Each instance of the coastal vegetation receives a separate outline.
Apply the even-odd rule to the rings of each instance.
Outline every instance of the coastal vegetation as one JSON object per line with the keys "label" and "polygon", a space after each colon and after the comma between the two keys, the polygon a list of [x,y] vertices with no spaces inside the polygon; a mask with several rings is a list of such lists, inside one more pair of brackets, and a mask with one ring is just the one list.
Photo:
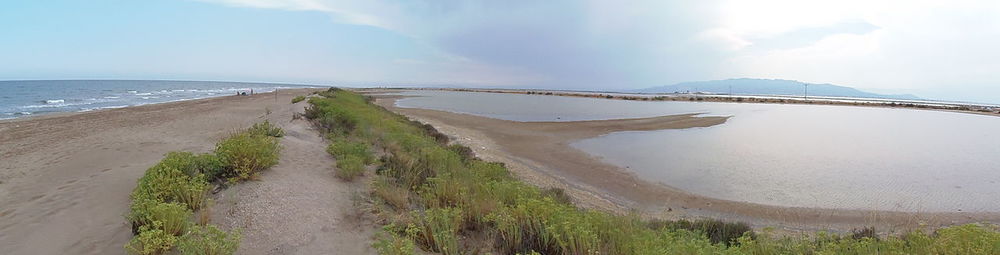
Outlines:
{"label": "coastal vegetation", "polygon": [[[467,148],[450,142],[448,138],[431,127],[372,104],[371,99],[356,93],[333,88],[309,100],[310,106],[304,114],[326,133],[332,142],[328,151],[340,161],[351,157],[364,164],[379,164],[370,186],[371,209],[383,227],[374,246],[380,254],[415,254],[417,249],[444,254],[472,254],[491,253],[514,254],[1000,254],[1000,231],[993,225],[971,224],[926,231],[917,230],[897,236],[876,236],[873,230],[862,230],[850,235],[822,232],[807,237],[779,237],[766,230],[754,231],[746,224],[713,220],[679,221],[647,220],[635,215],[621,215],[576,207],[565,193],[554,189],[544,190],[520,181],[511,174],[503,164],[480,160]],[[382,152],[378,160],[367,161],[374,152]]]}
{"label": "coastal vegetation", "polygon": [[[240,238],[238,231],[229,233],[207,224],[207,196],[212,186],[211,183],[236,182],[252,178],[260,171],[276,164],[280,147],[276,139],[284,134],[282,129],[266,121],[242,131],[233,134],[218,143],[213,153],[196,154],[189,152],[170,152],[158,163],[147,170],[130,196],[132,201],[130,211],[126,217],[131,224],[135,236],[125,247],[126,251],[133,254],[164,254],[176,247],[181,254],[233,254],[238,246]],[[202,213],[199,220],[195,222],[192,217],[196,211]]]}
{"label": "coastal vegetation", "polygon": [[292,104],[298,103],[305,100],[305,96],[295,96],[291,101]]}

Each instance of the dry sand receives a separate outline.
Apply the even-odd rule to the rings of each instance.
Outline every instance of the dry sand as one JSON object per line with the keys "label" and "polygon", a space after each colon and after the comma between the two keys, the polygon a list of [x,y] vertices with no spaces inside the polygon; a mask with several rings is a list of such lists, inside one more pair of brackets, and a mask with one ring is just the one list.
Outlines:
{"label": "dry sand", "polygon": [[[286,212],[296,212],[285,208],[265,208],[269,206],[293,207],[297,210],[337,211],[350,203],[345,191],[350,189],[347,184],[311,176],[321,169],[328,170],[332,161],[322,150],[317,134],[298,123],[290,123],[293,112],[301,110],[303,103],[290,104],[291,97],[307,94],[308,90],[281,90],[277,97],[272,93],[241,97],[233,96],[78,113],[42,116],[34,118],[0,121],[0,246],[3,254],[123,254],[123,246],[132,236],[123,216],[128,210],[128,196],[145,170],[171,151],[209,152],[215,143],[233,131],[266,119],[288,128],[290,135],[281,142],[286,149],[274,173],[265,174],[261,181],[233,188],[245,192],[224,194],[238,194],[236,201],[247,201],[242,196],[255,196],[269,191],[248,186],[264,186],[271,179],[278,185],[290,186],[301,180],[310,188],[325,185],[333,186],[312,191],[316,197],[312,200],[300,199],[281,201],[283,197],[259,195],[261,208],[255,208],[260,214],[281,209]],[[346,250],[365,250],[368,246],[363,232],[343,231],[344,214],[337,213],[327,217],[307,217],[300,214],[289,214],[300,218],[261,217],[250,219],[260,226],[269,226],[280,220],[287,227],[271,232],[262,231],[258,228],[247,227],[245,245],[266,250],[240,250],[247,253],[265,253],[283,250],[265,245],[283,245],[283,240],[297,240],[312,233],[325,240],[315,240],[321,245],[301,248],[304,253],[321,253],[332,245],[344,245]],[[220,209],[234,195],[219,202]],[[301,171],[290,174],[296,167],[314,172]],[[337,197],[325,203],[314,202]],[[217,219],[215,224],[224,224],[225,220]],[[334,231],[321,234],[332,226]],[[257,241],[273,239],[266,243]],[[292,246],[303,244],[297,241]]]}
{"label": "dry sand", "polygon": [[[359,207],[352,204],[366,189],[364,180],[346,182],[334,177],[335,159],[325,151],[327,143],[308,121],[300,119],[280,122],[287,135],[281,140],[282,149],[279,164],[262,173],[258,181],[240,183],[219,193],[213,211],[212,221],[226,229],[241,229],[243,240],[237,254],[376,254],[371,245],[374,227]],[[303,108],[307,103],[296,104]]]}
{"label": "dry sand", "polygon": [[711,198],[689,193],[660,184],[645,181],[624,169],[603,162],[599,159],[569,146],[571,142],[614,132],[702,127],[725,123],[725,117],[695,117],[691,115],[679,115],[637,119],[565,122],[517,122],[443,111],[394,107],[394,101],[401,96],[376,96],[378,104],[414,119],[430,124],[474,150],[479,156],[489,160],[503,162],[522,179],[539,186],[564,188],[583,207],[614,211],[619,213],[638,212],[645,217],[671,219],[697,217],[708,217],[749,222],[758,227],[771,226],[790,231],[838,230],[843,231],[866,226],[874,226],[885,232],[904,231],[925,225],[930,227],[973,222],[1000,222],[1000,213],[910,213],[879,211],[794,208],[745,203]]}

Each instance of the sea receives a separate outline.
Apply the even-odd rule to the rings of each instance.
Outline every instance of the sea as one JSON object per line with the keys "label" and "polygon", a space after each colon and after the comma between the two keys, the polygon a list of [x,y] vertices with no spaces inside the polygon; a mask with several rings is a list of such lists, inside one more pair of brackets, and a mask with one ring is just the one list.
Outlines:
{"label": "sea", "polygon": [[242,92],[271,92],[277,89],[290,88],[319,87],[314,85],[236,82],[200,81],[131,80],[25,80],[21,81],[0,81],[0,120],[65,112],[81,112],[178,101],[233,95]]}

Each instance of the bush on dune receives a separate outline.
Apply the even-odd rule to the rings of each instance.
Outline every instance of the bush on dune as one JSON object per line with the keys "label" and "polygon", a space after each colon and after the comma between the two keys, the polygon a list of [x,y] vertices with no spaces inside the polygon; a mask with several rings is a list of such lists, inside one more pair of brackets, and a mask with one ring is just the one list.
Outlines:
{"label": "bush on dune", "polygon": [[291,101],[292,104],[294,104],[302,101],[305,100],[305,96],[298,96],[294,97]]}
{"label": "bush on dune", "polygon": [[365,168],[364,160],[356,156],[352,155],[348,155],[348,156],[337,159],[336,164],[337,168],[335,172],[335,176],[344,180],[350,181],[364,174]]}
{"label": "bush on dune", "polygon": [[125,246],[126,250],[129,254],[153,255],[166,254],[177,241],[177,237],[157,228],[148,226],[143,226],[140,230],[140,234],[136,236]]}
{"label": "bush on dune", "polygon": [[254,177],[261,171],[278,163],[278,157],[279,145],[277,141],[274,137],[259,135],[255,135],[249,132],[244,132],[235,134],[225,139],[217,144],[215,152],[221,162],[227,167],[227,172],[222,175],[228,177],[232,181],[246,180]]}
{"label": "bush on dune", "polygon": [[270,123],[269,121],[265,120],[264,122],[256,123],[249,128],[244,132],[251,135],[275,137],[279,138],[284,136],[284,130],[277,126]]}
{"label": "bush on dune", "polygon": [[207,195],[210,189],[209,181],[229,178],[233,181],[248,179],[260,171],[277,163],[279,146],[275,137],[283,136],[283,130],[265,121],[225,139],[217,144],[215,152],[197,155],[189,152],[170,152],[158,163],[147,170],[130,196],[131,202],[130,211],[126,216],[136,235],[125,247],[126,251],[132,254],[164,254],[170,252],[176,243],[181,246],[177,250],[182,254],[231,254],[235,252],[240,237],[238,233],[227,233],[212,226],[200,226],[192,222],[192,213],[201,209],[203,214]]}
{"label": "bush on dune", "polygon": [[209,225],[207,226],[194,226],[189,233],[181,237],[177,245],[178,249],[182,254],[201,255],[223,255],[235,253],[239,245],[241,237],[239,232],[228,233],[219,229],[214,226]]}

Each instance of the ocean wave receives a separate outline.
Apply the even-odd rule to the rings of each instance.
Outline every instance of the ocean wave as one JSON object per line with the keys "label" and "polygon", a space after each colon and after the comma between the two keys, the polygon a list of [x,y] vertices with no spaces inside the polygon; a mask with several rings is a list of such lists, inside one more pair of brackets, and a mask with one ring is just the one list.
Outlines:
{"label": "ocean wave", "polygon": [[102,98],[109,99],[118,99],[121,97],[117,96],[106,96]]}
{"label": "ocean wave", "polygon": [[115,109],[127,107],[131,106],[129,105],[116,105],[114,106],[95,107],[87,108],[83,108],[79,111],[77,112],[87,112],[96,110],[107,109]]}
{"label": "ocean wave", "polygon": [[53,100],[45,100],[43,101],[47,104],[56,104],[65,103],[65,100],[61,99],[57,99]]}
{"label": "ocean wave", "polygon": [[134,95],[141,96],[148,96],[153,94],[151,93],[137,93]]}

